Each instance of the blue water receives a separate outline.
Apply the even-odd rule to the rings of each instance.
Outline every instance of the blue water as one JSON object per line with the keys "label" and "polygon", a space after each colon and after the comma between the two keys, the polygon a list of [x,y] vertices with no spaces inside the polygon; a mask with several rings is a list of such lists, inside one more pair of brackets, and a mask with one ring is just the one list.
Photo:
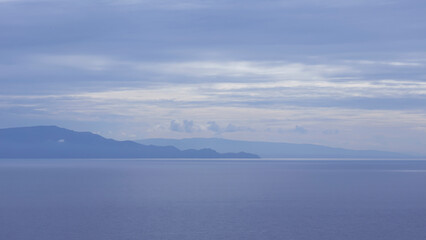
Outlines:
{"label": "blue water", "polygon": [[34,240],[75,240],[138,239],[155,240],[164,239],[201,240],[205,239],[280,240],[420,240],[426,239],[426,161],[258,161],[166,160],[0,160],[0,239],[11,240],[29,239]]}

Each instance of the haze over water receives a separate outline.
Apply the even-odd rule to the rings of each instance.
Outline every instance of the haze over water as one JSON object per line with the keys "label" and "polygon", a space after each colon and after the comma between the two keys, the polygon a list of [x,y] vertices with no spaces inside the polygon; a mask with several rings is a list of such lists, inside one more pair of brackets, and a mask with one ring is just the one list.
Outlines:
{"label": "haze over water", "polygon": [[0,160],[0,239],[64,240],[77,239],[189,239],[193,240],[214,239],[282,239],[305,240],[315,239],[334,240],[375,240],[426,239],[426,161],[272,161],[258,160],[252,161],[236,160],[230,161],[196,160]]}

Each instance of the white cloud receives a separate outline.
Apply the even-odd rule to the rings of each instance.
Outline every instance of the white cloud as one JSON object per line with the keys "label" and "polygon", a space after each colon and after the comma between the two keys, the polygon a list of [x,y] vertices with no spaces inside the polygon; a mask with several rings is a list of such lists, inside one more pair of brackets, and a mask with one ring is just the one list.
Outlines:
{"label": "white cloud", "polygon": [[345,66],[323,65],[313,65],[298,63],[274,62],[233,61],[201,61],[197,62],[179,62],[175,63],[141,64],[139,68],[145,70],[153,70],[159,72],[163,72],[171,74],[175,74],[199,77],[255,77],[259,78],[263,77],[276,79],[281,78],[298,80],[299,79],[316,79],[340,73],[347,73],[352,71],[349,67]]}
{"label": "white cloud", "polygon": [[136,73],[153,73],[163,75],[167,75],[197,77],[216,77],[243,78],[247,79],[254,78],[258,80],[278,79],[297,80],[312,80],[323,79],[341,74],[348,74],[355,71],[350,66],[338,65],[312,64],[297,63],[278,61],[196,61],[174,62],[148,62],[120,60],[109,57],[96,55],[38,55],[30,58],[32,64],[41,66],[52,67],[65,67],[91,71],[106,71],[119,68],[123,71],[132,71]]}
{"label": "white cloud", "polygon": [[418,62],[418,60],[408,61],[382,61],[364,60],[355,60],[357,61],[352,60],[347,62],[353,63],[371,65],[384,65],[400,67],[422,67],[426,65],[422,62]]}
{"label": "white cloud", "polygon": [[229,123],[225,126],[220,125],[215,121],[209,121],[205,127],[204,128],[209,131],[213,132],[216,134],[220,134],[232,132],[239,132],[250,131],[254,131],[254,130],[250,128],[245,126],[241,126],[230,123]]}
{"label": "white cloud", "polygon": [[190,133],[197,130],[197,128],[192,120],[186,120],[180,121],[172,120],[170,123],[169,129],[172,131]]}
{"label": "white cloud", "polygon": [[56,99],[90,101],[98,103],[120,102],[160,104],[169,102],[173,102],[178,105],[187,103],[201,105],[209,105],[220,104],[226,102],[229,106],[236,102],[242,104],[251,105],[255,102],[267,99],[272,103],[284,100],[298,99],[303,100],[326,98],[341,99],[355,97],[378,98],[391,98],[418,97],[426,95],[426,82],[414,81],[382,80],[373,82],[360,80],[339,82],[322,80],[318,81],[312,80],[306,81],[302,80],[298,81],[271,81],[257,82],[237,83],[231,82],[213,83],[167,84],[148,87],[143,87],[125,88],[113,90],[59,95],[0,95],[0,99],[12,101],[23,100],[39,100],[48,99],[52,100]]}
{"label": "white cloud", "polygon": [[184,103],[185,102],[200,102],[212,104],[227,101],[232,105],[232,101],[238,100],[243,102],[250,100],[261,100],[265,98],[269,98],[273,101],[280,101],[280,99],[329,98],[368,97],[376,98],[385,97],[409,97],[426,94],[426,83],[422,82],[410,81],[383,80],[372,83],[367,81],[351,82],[302,81],[282,81],[255,83],[210,83],[182,84],[167,86],[158,86],[154,88],[128,89],[117,90],[101,92],[92,92],[70,95],[70,97],[85,99],[91,99],[96,101],[172,101]]}

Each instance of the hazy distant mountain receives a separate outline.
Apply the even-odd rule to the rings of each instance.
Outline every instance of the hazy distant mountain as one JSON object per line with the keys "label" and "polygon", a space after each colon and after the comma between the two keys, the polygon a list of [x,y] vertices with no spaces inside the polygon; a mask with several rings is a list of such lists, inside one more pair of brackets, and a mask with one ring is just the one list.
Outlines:
{"label": "hazy distant mountain", "polygon": [[339,148],[335,148],[317,145],[309,144],[278,143],[270,142],[258,142],[242,141],[213,138],[189,138],[187,139],[149,139],[136,141],[143,144],[152,144],[160,146],[174,146],[182,150],[187,149],[194,149],[211,148],[221,152],[234,151],[232,152],[247,151],[256,154],[264,158],[409,158],[413,156],[403,154],[390,152],[369,150],[351,150]]}
{"label": "hazy distant mountain", "polygon": [[257,155],[242,152],[238,153],[219,153],[211,149],[191,150],[185,150],[183,151],[171,146],[166,147],[162,146],[143,145],[132,141],[118,141],[110,139],[88,132],[78,132],[54,126],[37,126],[35,127],[28,127],[0,129],[0,158],[257,158]]}

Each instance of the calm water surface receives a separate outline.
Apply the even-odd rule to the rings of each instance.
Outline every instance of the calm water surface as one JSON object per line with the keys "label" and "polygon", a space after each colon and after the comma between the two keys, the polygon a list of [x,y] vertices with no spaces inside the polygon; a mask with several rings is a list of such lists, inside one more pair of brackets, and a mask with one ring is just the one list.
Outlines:
{"label": "calm water surface", "polygon": [[141,239],[152,240],[163,239],[202,240],[207,239],[276,240],[422,240],[426,239],[426,161],[258,161],[166,160],[0,160],[0,239],[15,240],[51,240]]}

